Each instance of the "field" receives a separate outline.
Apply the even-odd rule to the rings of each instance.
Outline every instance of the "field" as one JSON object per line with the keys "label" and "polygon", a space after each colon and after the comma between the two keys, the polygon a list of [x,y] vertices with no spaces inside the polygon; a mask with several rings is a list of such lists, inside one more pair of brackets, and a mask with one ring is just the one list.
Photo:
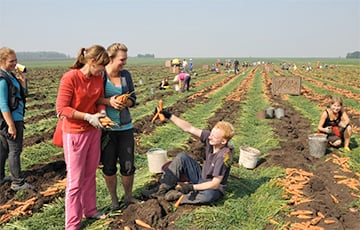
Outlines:
{"label": "field", "polygon": [[[212,65],[216,59],[194,59],[195,67],[192,76],[190,92],[181,93],[174,90],[173,86],[165,91],[156,89],[164,76],[173,79],[174,75],[164,65],[165,59],[130,59],[126,67],[132,74],[138,99],[136,107],[132,109],[136,142],[136,168],[134,194],[142,203],[122,207],[120,211],[110,212],[109,207],[111,203],[100,168],[97,173],[97,188],[98,208],[108,212],[110,218],[100,221],[84,220],[83,229],[123,229],[126,225],[133,229],[143,229],[135,223],[135,219],[141,219],[156,229],[352,229],[360,229],[360,62],[356,60],[333,59],[260,59],[260,63],[241,68],[238,75],[221,67],[221,73],[214,73],[201,67],[205,64]],[[55,103],[59,81],[67,66],[71,64],[67,62],[30,63],[23,63],[28,66],[29,92],[25,121],[26,125],[22,163],[26,181],[36,186],[36,190],[12,192],[9,181],[0,186],[0,229],[64,229],[64,195],[66,172],[62,149],[54,146],[51,141],[57,120],[55,112]],[[171,123],[151,122],[154,109],[161,98],[164,102],[164,107],[200,128],[211,128],[218,120],[232,121],[237,132],[232,141],[236,151],[225,198],[209,206],[197,206],[185,205],[175,208],[173,203],[142,197],[141,190],[155,186],[160,175],[149,173],[146,152],[151,148],[165,148],[170,159],[182,150],[201,162],[203,154],[201,144],[191,136],[182,132]],[[348,153],[328,146],[325,157],[315,158],[309,154],[308,135],[316,132],[319,116],[329,102],[331,95],[342,96],[354,130],[350,146],[352,151]],[[301,95],[272,94],[272,80],[278,76],[301,77]],[[261,156],[255,169],[249,170],[238,164],[240,146],[250,146],[261,150]],[[285,116],[279,119],[261,119],[256,114],[271,107],[284,109]],[[297,63],[297,70],[282,70],[280,62]],[[329,68],[315,68],[318,60]],[[312,65],[312,71],[306,71],[303,66]],[[118,189],[119,194],[123,195],[122,184]],[[258,59],[248,59],[251,64]]]}

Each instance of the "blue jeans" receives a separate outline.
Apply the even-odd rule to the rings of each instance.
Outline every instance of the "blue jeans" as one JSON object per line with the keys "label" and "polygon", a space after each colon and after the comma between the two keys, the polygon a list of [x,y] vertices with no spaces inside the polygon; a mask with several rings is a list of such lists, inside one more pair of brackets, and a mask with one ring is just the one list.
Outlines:
{"label": "blue jeans", "polygon": [[[205,182],[201,177],[202,170],[200,164],[192,158],[186,153],[179,153],[172,161],[168,168],[178,179],[182,173],[187,176],[188,181],[194,184]],[[198,191],[193,191],[185,195],[183,200],[182,200],[181,204],[205,204],[210,203],[217,200],[221,198],[223,194],[218,190],[202,190]]]}
{"label": "blue jeans", "polygon": [[3,179],[5,175],[5,168],[6,158],[9,162],[9,167],[12,178],[12,183],[16,185],[23,185],[24,179],[21,174],[21,168],[20,155],[22,151],[23,139],[24,121],[16,121],[15,124],[17,132],[16,139],[10,139],[5,135],[1,135],[0,140],[0,179]]}

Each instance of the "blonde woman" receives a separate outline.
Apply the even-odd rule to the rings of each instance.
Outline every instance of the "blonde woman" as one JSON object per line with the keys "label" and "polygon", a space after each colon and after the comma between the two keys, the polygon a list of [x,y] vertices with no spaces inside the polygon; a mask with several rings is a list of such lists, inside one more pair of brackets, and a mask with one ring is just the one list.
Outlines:
{"label": "blonde woman", "polygon": [[343,144],[345,151],[351,151],[349,146],[352,133],[352,128],[350,124],[350,120],[346,112],[343,107],[343,100],[339,97],[333,97],[328,107],[322,112],[318,126],[319,132],[327,134],[329,144],[335,147],[339,147]]}
{"label": "blonde woman", "polygon": [[[134,180],[135,167],[134,162],[134,150],[135,144],[134,139],[132,119],[129,108],[134,107],[136,102],[136,95],[132,78],[130,72],[123,68],[127,62],[127,54],[128,48],[123,43],[112,43],[107,49],[110,60],[103,74],[105,85],[105,99],[100,99],[98,103],[106,104],[106,114],[119,126],[114,126],[109,130],[105,130],[102,137],[103,141],[102,146],[101,161],[103,165],[103,170],[106,184],[112,200],[111,209],[116,210],[120,208],[119,199],[117,193],[117,164],[119,163],[119,170],[125,195],[124,202],[126,205],[138,202],[132,195],[132,191]],[[115,98],[122,97],[126,99],[122,104]]]}
{"label": "blonde woman", "polygon": [[24,73],[16,69],[17,61],[17,57],[15,51],[6,47],[0,48],[0,184],[9,180],[5,176],[5,167],[6,159],[8,159],[12,182],[11,185],[11,189],[16,191],[22,189],[34,188],[33,186],[25,182],[25,181],[21,174],[21,170],[20,155],[22,151],[23,140],[24,122],[25,97],[27,93],[26,77]]}

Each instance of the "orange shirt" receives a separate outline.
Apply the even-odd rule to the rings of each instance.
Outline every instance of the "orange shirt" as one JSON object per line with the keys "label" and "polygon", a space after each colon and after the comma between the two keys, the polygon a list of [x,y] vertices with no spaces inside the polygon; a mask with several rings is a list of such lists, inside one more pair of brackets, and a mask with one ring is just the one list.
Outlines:
{"label": "orange shirt", "polygon": [[87,131],[94,128],[94,127],[84,120],[73,119],[73,115],[75,111],[78,111],[91,114],[94,114],[103,109],[105,109],[104,105],[97,106],[96,102],[100,97],[104,97],[103,79],[101,75],[95,76],[88,78],[78,69],[74,69],[69,71],[65,73],[61,79],[56,102],[56,110],[59,117],[65,117],[63,125],[63,131],[69,133],[79,133]]}

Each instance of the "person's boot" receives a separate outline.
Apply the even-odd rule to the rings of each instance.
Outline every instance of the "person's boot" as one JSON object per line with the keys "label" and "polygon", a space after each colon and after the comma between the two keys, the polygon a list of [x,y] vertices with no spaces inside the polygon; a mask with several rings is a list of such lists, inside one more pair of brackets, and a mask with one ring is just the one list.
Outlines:
{"label": "person's boot", "polygon": [[164,197],[167,192],[173,187],[164,183],[163,183],[161,184],[160,185],[158,191],[150,195],[150,198],[159,198]]}
{"label": "person's boot", "polygon": [[172,189],[167,192],[166,193],[164,199],[165,197],[165,200],[170,202],[173,201],[178,200],[182,194],[181,192],[174,189]]}
{"label": "person's boot", "polygon": [[161,183],[157,192],[150,195],[151,198],[157,198],[162,197],[171,189],[177,184],[178,179],[169,169],[165,169],[164,173],[161,179],[160,178],[160,183]]}
{"label": "person's boot", "polygon": [[152,194],[156,193],[159,189],[159,185],[158,185],[154,187],[149,189],[142,190],[141,193],[143,196],[149,198]]}

